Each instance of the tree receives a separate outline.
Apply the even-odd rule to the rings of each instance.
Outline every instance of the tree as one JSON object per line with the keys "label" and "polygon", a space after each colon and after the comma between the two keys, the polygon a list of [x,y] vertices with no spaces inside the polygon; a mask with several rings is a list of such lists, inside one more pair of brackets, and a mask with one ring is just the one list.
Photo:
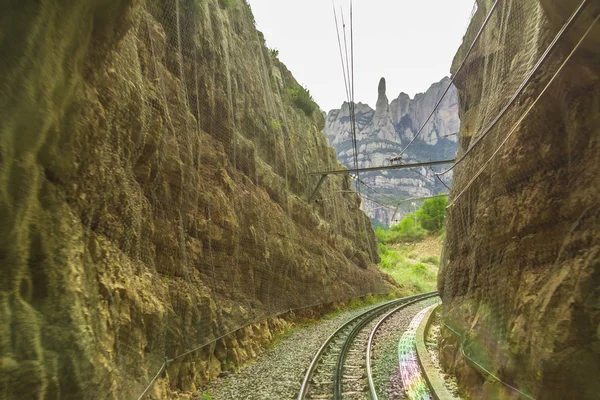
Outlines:
{"label": "tree", "polygon": [[417,212],[417,216],[419,223],[423,229],[433,232],[439,231],[444,227],[446,209],[448,202],[446,196],[440,196],[432,199],[425,200],[421,208]]}
{"label": "tree", "polygon": [[376,227],[376,234],[380,243],[387,244],[393,244],[401,242],[412,242],[422,240],[426,232],[421,228],[417,226],[416,227],[414,214],[408,214],[399,224],[391,226],[389,230],[382,229],[381,227]]}
{"label": "tree", "polygon": [[399,225],[397,225],[391,228],[398,228],[397,231],[404,235],[412,235],[415,233],[416,229],[415,223],[414,216],[413,214],[410,214],[403,218]]}

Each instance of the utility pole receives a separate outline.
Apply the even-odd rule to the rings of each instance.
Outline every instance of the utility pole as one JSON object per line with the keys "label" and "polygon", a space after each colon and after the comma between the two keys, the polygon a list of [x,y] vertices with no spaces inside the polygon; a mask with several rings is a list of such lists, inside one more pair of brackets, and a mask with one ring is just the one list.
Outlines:
{"label": "utility pole", "polygon": [[412,202],[411,204],[413,208],[414,212],[415,226],[419,225],[418,224],[417,215],[417,207],[416,209],[417,205],[416,202]]}

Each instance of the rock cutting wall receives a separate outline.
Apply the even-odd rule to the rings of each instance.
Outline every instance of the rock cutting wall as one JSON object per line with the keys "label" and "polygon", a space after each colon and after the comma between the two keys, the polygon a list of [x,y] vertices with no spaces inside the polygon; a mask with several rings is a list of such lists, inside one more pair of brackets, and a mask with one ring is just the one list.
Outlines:
{"label": "rock cutting wall", "polygon": [[[600,112],[600,27],[597,23],[590,35],[520,127],[466,192],[459,195],[507,135],[512,124],[501,123],[456,169],[451,199],[457,202],[449,209],[446,243],[438,284],[444,307],[445,328],[441,349],[441,363],[456,375],[463,390],[470,398],[519,398],[558,399],[595,399],[600,391],[600,299],[600,211],[598,197],[600,186],[600,146],[599,142]],[[512,93],[558,31],[580,3],[576,1],[503,0],[467,66],[469,73],[457,78],[461,123],[459,157],[481,135],[481,128],[502,108],[489,103],[500,92]],[[589,3],[556,51],[502,120],[515,121],[532,102],[600,10],[596,1]],[[455,70],[494,1],[478,1],[479,8],[455,61]],[[513,388],[500,384],[473,363],[485,368]]]}
{"label": "rock cutting wall", "polygon": [[[376,167],[390,164],[389,160],[399,155],[420,129],[449,84],[450,78],[446,77],[439,82],[435,83],[424,93],[419,93],[412,100],[406,93],[402,93],[390,103],[386,94],[386,80],[382,78],[378,87],[378,98],[375,111],[368,105],[360,103],[356,105],[358,161],[360,167]],[[455,88],[451,87],[437,110],[420,135],[404,156],[405,163],[447,159],[452,159],[456,153],[459,125],[457,96]],[[363,188],[369,196],[381,202],[387,203],[409,198],[425,197],[448,192],[447,188],[436,179],[432,170],[425,167],[410,171],[390,171],[362,173],[361,178],[366,184],[375,188],[376,192],[367,187]],[[330,144],[334,147],[341,162],[349,168],[354,168],[354,162],[349,107],[348,103],[344,103],[341,109],[331,110],[327,116],[324,132]],[[393,223],[394,207],[386,208],[375,202],[365,201],[363,207],[375,225],[389,226]],[[414,212],[408,203],[406,207],[399,210],[394,219],[400,221],[407,212]],[[446,183],[450,186],[451,179],[446,179]]]}
{"label": "rock cutting wall", "polygon": [[[62,399],[137,398],[165,360],[182,354],[245,324],[294,308],[329,302],[393,289],[372,264],[378,262],[376,240],[355,194],[346,193],[334,202],[309,206],[306,201],[317,182],[306,174],[313,169],[338,167],[336,157],[321,133],[325,122],[318,110],[308,116],[293,104],[287,90],[298,85],[290,73],[266,47],[247,3],[240,0],[119,0],[77,2],[7,2],[1,11],[0,131],[0,397]],[[269,320],[172,362],[154,390],[163,398],[172,389],[192,390],[223,369],[251,357],[255,344],[265,341],[280,322]],[[322,187],[323,194],[349,190],[349,178],[333,178]]]}

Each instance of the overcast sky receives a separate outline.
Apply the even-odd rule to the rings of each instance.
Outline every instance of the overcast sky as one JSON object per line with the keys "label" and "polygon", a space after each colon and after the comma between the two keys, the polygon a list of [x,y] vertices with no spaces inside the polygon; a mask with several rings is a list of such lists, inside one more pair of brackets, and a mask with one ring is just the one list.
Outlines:
{"label": "overcast sky", "polygon": [[[448,75],[453,57],[461,43],[475,0],[354,0],[355,74],[355,100],[375,106],[379,79],[384,76],[387,81],[387,94],[390,101],[403,92],[413,97],[415,93],[424,92],[433,83]],[[279,49],[279,59],[286,64],[300,83],[306,85],[321,108],[326,111],[340,107],[345,98],[345,91],[331,0],[248,0],[252,8],[258,27],[264,34],[269,47]],[[343,6],[345,14],[349,15],[349,0],[335,0],[338,9]]]}

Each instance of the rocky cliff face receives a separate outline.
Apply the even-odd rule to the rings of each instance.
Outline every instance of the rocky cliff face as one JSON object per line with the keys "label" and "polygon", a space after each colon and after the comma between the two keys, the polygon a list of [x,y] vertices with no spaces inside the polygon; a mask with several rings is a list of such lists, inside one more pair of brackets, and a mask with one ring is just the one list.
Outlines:
{"label": "rocky cliff face", "polygon": [[[456,374],[465,393],[476,398],[595,399],[600,391],[600,238],[600,210],[598,201],[600,153],[598,130],[600,123],[600,77],[599,64],[600,26],[596,25],[586,40],[512,136],[503,144],[512,127],[540,93],[600,10],[596,1],[589,3],[546,63],[488,136],[483,139],[456,169],[447,224],[446,244],[438,285],[444,306],[445,332],[440,354],[442,364]],[[564,23],[581,2],[577,1],[503,1],[466,65],[466,72],[457,76],[461,123],[459,155],[464,154],[481,136],[482,130],[509,100]],[[479,8],[455,61],[456,69],[494,1],[478,1]],[[481,369],[486,369],[506,384],[500,384]],[[472,182],[477,173],[489,161],[486,169]]]}
{"label": "rocky cliff face", "polygon": [[[167,1],[99,0],[82,2],[9,2],[2,11],[0,81],[0,326],[0,392],[2,398],[94,399],[101,398],[137,398],[167,358],[172,359],[156,388],[165,398],[169,389],[192,389],[219,373],[225,365],[241,362],[253,354],[251,344],[262,341],[277,322],[261,323],[198,350],[187,352],[243,325],[287,310],[375,292],[389,292],[390,286],[373,267],[378,260],[374,236],[354,194],[340,194],[335,202],[309,206],[306,201],[317,180],[306,175],[313,167],[336,168],[337,159],[321,133],[325,121],[317,111],[308,117],[292,103],[286,89],[297,85],[289,71],[267,50],[247,4],[240,0]],[[350,188],[349,178],[332,178],[321,190],[333,196]]]}
{"label": "rocky cliff face", "polygon": [[[382,77],[378,89],[378,98],[375,111],[366,104],[358,103],[355,108],[357,123],[357,139],[359,167],[371,167],[389,165],[389,160],[397,156],[419,130],[451,80],[447,77],[434,84],[424,93],[418,93],[413,100],[404,93],[390,103],[386,94],[386,81]],[[419,137],[403,157],[405,163],[453,158],[456,151],[457,133],[459,129],[458,108],[456,89],[452,87],[436,112]],[[401,171],[369,172],[361,175],[361,179],[369,186],[375,187],[377,192],[365,190],[373,199],[387,203],[413,197],[424,197],[447,192],[446,188],[434,177],[433,170],[423,167],[415,170]],[[329,142],[335,149],[341,162],[349,168],[354,168],[354,162],[349,107],[345,102],[340,110],[331,110],[327,116],[324,132]],[[386,208],[374,202],[365,201],[364,206],[365,211],[375,224],[391,225],[395,207]],[[395,219],[401,219],[406,209],[402,209]]]}

